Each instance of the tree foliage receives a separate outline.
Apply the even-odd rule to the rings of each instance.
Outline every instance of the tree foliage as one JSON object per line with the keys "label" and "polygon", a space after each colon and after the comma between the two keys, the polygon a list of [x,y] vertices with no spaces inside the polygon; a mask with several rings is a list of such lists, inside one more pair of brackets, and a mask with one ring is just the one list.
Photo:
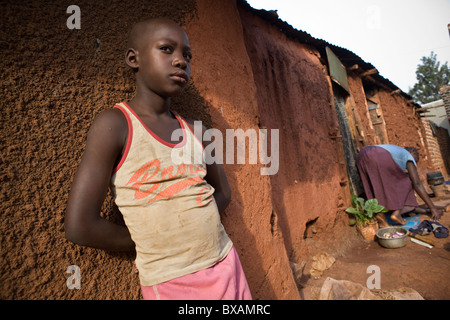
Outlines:
{"label": "tree foliage", "polygon": [[425,56],[421,58],[421,64],[419,64],[416,70],[416,75],[417,83],[409,90],[408,94],[418,103],[423,104],[441,99],[439,92],[440,87],[449,83],[450,79],[450,70],[448,66],[448,62],[446,62],[441,66],[439,61],[437,61],[437,55],[432,51],[429,57]]}

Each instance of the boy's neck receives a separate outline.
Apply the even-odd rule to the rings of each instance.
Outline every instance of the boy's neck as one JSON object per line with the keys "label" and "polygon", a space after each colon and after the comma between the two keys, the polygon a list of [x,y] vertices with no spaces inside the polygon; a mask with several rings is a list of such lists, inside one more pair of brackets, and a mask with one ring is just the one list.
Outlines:
{"label": "boy's neck", "polygon": [[138,91],[136,95],[128,104],[138,113],[144,115],[160,116],[169,113],[170,109],[170,98],[164,98],[152,92],[143,93]]}

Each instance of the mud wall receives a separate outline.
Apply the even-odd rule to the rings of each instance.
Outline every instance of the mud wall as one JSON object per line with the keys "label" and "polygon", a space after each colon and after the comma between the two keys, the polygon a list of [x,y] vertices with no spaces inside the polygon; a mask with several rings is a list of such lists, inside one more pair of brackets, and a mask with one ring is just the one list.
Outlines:
{"label": "mud wall", "polygon": [[363,80],[357,75],[350,73],[348,78],[351,95],[355,103],[354,105],[360,117],[367,145],[379,143],[374,139],[375,135],[373,126],[371,122],[366,99],[366,95],[376,94],[377,100],[382,113],[382,118],[384,119],[388,143],[398,145],[403,147],[410,146],[417,148],[420,155],[420,160],[418,164],[419,175],[423,183],[427,186],[426,173],[434,170],[430,160],[428,144],[426,138],[425,130],[417,112],[414,112],[414,108],[408,104],[406,99],[397,94],[380,87],[366,91],[363,84]]}
{"label": "mud wall", "polygon": [[[338,129],[336,114],[333,108],[329,79],[326,75],[326,69],[319,60],[320,54],[316,49],[288,38],[276,27],[241,8],[240,12],[244,29],[245,42],[250,60],[257,92],[257,102],[261,125],[273,129],[279,129],[280,137],[280,168],[278,174],[270,177],[272,188],[271,195],[274,207],[274,214],[277,218],[283,233],[284,241],[289,258],[292,262],[299,263],[306,262],[307,258],[317,250],[316,245],[327,237],[334,237],[342,230],[344,217],[342,207],[349,193],[346,183],[347,177],[340,164],[340,151],[342,147],[333,137]],[[340,245],[345,243],[340,235]]]}
{"label": "mud wall", "polygon": [[[193,83],[207,103],[213,126],[225,132],[226,129],[259,130],[261,116],[256,97],[258,93],[255,83],[251,62],[246,50],[242,26],[237,6],[234,1],[215,1],[203,0],[197,2],[197,15],[186,27],[195,56],[192,65],[192,75]],[[289,266],[289,262],[283,242],[283,234],[279,228],[271,196],[273,187],[269,176],[260,174],[261,164],[260,158],[257,165],[225,164],[225,169],[232,188],[232,201],[226,212],[223,220],[225,228],[238,249],[251,290],[255,298],[270,299],[298,299],[299,295]]]}
{"label": "mud wall", "polygon": [[380,103],[383,110],[389,141],[392,144],[396,144],[403,147],[410,146],[414,147],[419,151],[420,157],[419,163],[417,164],[420,177],[424,186],[428,186],[426,176],[427,172],[434,171],[434,167],[431,161],[425,130],[417,112],[415,114],[412,106],[408,105],[405,99],[397,95],[393,95],[389,92],[385,90],[380,90],[379,93]]}
{"label": "mud wall", "polygon": [[[165,0],[100,1],[3,1],[0,5],[1,95],[0,218],[0,299],[141,299],[138,278],[132,271],[133,253],[114,253],[74,245],[65,239],[63,226],[65,208],[71,183],[85,146],[86,134],[93,119],[99,112],[133,96],[135,91],[134,80],[123,59],[127,34],[135,22],[151,17],[166,16],[182,24],[187,31],[194,54],[192,65],[192,80],[182,95],[173,99],[173,108],[183,116],[201,120],[207,127],[220,129],[226,137],[225,129],[279,130],[279,152],[279,169],[276,175],[261,175],[261,159],[255,164],[224,164],[232,190],[232,200],[223,217],[223,224],[238,250],[254,299],[300,299],[289,262],[301,264],[321,249],[331,253],[350,247],[358,234],[346,225],[348,217],[342,212],[349,203],[349,188],[342,147],[336,136],[339,129],[332,100],[331,82],[317,50],[286,37],[280,30],[238,6],[234,0],[169,1]],[[386,123],[394,128],[389,137],[393,142],[416,141],[414,118],[407,130],[398,134],[396,117],[409,117],[395,97],[380,95],[387,112]],[[69,30],[66,25],[68,5],[77,4],[81,10],[81,30]],[[81,289],[68,289],[65,282],[71,274],[66,272],[72,264],[81,268]],[[100,215],[117,223],[123,223],[109,194]],[[364,97],[355,95],[355,100],[363,101]]]}
{"label": "mud wall", "polygon": [[[185,26],[195,53],[192,82],[182,96],[174,99],[173,108],[183,115],[203,121],[206,126],[221,129],[258,128],[256,94],[250,62],[246,53],[240,20],[235,1],[135,1],[130,2],[118,1],[24,1],[1,2],[1,86],[2,104],[0,110],[1,134],[0,208],[1,222],[0,299],[141,299],[138,278],[132,271],[133,254],[114,253],[74,245],[65,239],[63,225],[65,208],[72,179],[81,157],[90,123],[99,112],[133,96],[135,88],[132,74],[126,67],[123,59],[127,34],[134,23],[145,18],[167,16]],[[290,269],[281,231],[273,214],[270,178],[260,175],[260,165],[225,165],[233,192],[233,199],[223,218],[223,222],[239,253],[255,299],[298,299],[299,295]],[[81,10],[81,29],[69,30],[66,25],[68,5],[77,4]],[[66,272],[70,265],[79,266],[81,273],[81,289],[68,290],[65,282],[72,274]],[[101,213],[105,218],[121,223],[121,216],[115,211],[109,195]]]}
{"label": "mud wall", "polygon": [[386,124],[386,129],[389,141],[389,143],[398,145],[403,147],[410,146],[414,147],[419,151],[420,157],[419,163],[417,164],[420,177],[425,186],[427,186],[426,173],[435,170],[430,159],[428,144],[426,140],[426,134],[418,113],[415,113],[413,107],[407,103],[406,99],[398,95],[383,89],[379,89],[378,95]]}
{"label": "mud wall", "polygon": [[[74,1],[1,1],[1,20],[1,106],[0,110],[1,132],[1,175],[0,210],[1,218],[0,299],[140,299],[137,276],[132,273],[133,254],[120,254],[76,246],[65,240],[63,225],[65,207],[72,178],[83,151],[88,128],[93,119],[100,111],[132,96],[134,91],[133,79],[123,60],[128,29],[138,20],[161,15],[168,16],[181,23],[195,14],[195,1],[163,1],[143,1],[75,1],[81,10],[81,29],[69,30],[65,24],[69,16],[65,11]],[[81,271],[81,289],[69,290],[65,283],[70,274],[65,272],[70,265],[78,265]],[[198,108],[192,114],[204,115],[200,96],[190,88],[185,106]],[[102,213],[106,218],[120,220],[113,212],[109,198]]]}
{"label": "mud wall", "polygon": [[397,95],[392,95],[391,93],[381,89],[378,93],[380,103],[386,123],[387,132],[390,143],[405,146],[412,146],[417,148],[421,153],[421,155],[425,155],[425,151],[420,143],[420,139],[418,131],[420,128],[418,121],[418,115],[414,113],[412,106],[408,106],[405,100]]}

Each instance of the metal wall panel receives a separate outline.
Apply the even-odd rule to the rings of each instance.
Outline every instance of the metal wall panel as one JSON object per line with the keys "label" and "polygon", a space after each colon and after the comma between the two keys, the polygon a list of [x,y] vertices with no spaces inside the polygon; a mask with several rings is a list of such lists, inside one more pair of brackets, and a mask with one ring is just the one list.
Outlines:
{"label": "metal wall panel", "polygon": [[326,47],[327,59],[328,57],[329,70],[331,78],[334,81],[348,93],[350,94],[348,81],[346,69],[337,56],[333,53],[329,47]]}

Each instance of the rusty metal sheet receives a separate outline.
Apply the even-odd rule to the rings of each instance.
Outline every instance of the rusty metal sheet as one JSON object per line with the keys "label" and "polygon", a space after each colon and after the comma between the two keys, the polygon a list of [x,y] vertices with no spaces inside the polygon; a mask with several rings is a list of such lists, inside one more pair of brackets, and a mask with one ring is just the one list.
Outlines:
{"label": "rusty metal sheet", "polygon": [[349,88],[346,69],[345,67],[339,59],[327,45],[326,50],[328,60],[330,76],[332,80],[338,84],[341,87],[348,93],[350,93]]}

